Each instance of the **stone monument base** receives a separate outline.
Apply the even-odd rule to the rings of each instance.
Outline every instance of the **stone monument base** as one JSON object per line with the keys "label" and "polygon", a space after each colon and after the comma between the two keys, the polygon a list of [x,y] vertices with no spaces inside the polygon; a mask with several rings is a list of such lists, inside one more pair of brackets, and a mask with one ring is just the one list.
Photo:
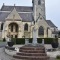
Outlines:
{"label": "stone monument base", "polygon": [[37,44],[35,45],[29,44],[27,45],[26,45],[20,48],[20,50],[18,51],[21,51],[16,54],[17,55],[12,56],[17,59],[26,60],[49,60],[49,58],[46,53],[45,51],[45,47],[41,45]]}

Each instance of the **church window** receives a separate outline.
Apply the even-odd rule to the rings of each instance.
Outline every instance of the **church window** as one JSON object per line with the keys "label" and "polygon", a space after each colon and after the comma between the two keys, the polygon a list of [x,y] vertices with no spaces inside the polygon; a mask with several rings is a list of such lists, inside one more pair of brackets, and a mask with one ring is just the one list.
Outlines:
{"label": "church window", "polygon": [[1,26],[1,30],[3,30],[3,27],[4,23],[2,23]]}
{"label": "church window", "polygon": [[44,28],[41,26],[40,26],[38,31],[38,35],[44,35]]}
{"label": "church window", "polygon": [[13,25],[11,25],[11,32],[13,32]]}
{"label": "church window", "polygon": [[27,31],[28,31],[28,26],[27,22],[24,26],[24,30]]}
{"label": "church window", "polygon": [[15,25],[15,29],[17,33],[18,32],[18,28],[17,30],[18,26],[19,25]]}
{"label": "church window", "polygon": [[41,5],[41,0],[38,0],[38,5]]}

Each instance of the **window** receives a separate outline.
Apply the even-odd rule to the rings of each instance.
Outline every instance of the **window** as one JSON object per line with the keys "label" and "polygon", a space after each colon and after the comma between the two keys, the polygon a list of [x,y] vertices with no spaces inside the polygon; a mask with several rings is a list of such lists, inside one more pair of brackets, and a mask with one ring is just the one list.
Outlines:
{"label": "window", "polygon": [[27,22],[24,26],[24,30],[27,31],[28,31],[28,26]]}
{"label": "window", "polygon": [[41,0],[38,0],[38,5],[41,5]]}
{"label": "window", "polygon": [[3,27],[4,23],[2,23],[1,26],[1,30],[3,30]]}
{"label": "window", "polygon": [[11,26],[11,32],[13,32],[13,23]]}
{"label": "window", "polygon": [[38,31],[38,35],[44,35],[44,28],[41,26],[40,26]]}
{"label": "window", "polygon": [[15,28],[15,32],[18,32],[18,28],[17,30],[18,26],[16,23]]}

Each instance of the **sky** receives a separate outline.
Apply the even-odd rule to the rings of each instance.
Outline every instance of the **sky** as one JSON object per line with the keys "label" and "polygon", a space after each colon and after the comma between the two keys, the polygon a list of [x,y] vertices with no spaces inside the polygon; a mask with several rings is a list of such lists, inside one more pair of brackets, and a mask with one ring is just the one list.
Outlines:
{"label": "sky", "polygon": [[[46,18],[47,20],[51,20],[58,28],[60,31],[60,0],[45,0],[46,13]],[[0,9],[2,7],[3,3],[6,5],[12,5],[12,7],[15,3],[16,6],[20,6],[18,5],[23,6],[32,6],[32,0],[0,0]]]}

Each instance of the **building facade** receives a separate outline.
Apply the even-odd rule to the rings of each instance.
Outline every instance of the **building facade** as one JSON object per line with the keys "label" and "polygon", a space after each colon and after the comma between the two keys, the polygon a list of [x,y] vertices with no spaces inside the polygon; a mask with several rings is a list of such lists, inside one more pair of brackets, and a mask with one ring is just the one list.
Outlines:
{"label": "building facade", "polygon": [[32,0],[32,6],[14,6],[16,5],[12,6],[7,6],[3,4],[3,5],[0,10],[0,38],[7,38],[8,34],[9,35],[13,38],[32,38],[33,36],[33,32],[34,22],[36,22],[36,26],[35,26],[37,30],[37,34],[36,32],[37,36],[37,38],[43,38],[41,37],[46,38],[52,38],[56,35],[58,34],[54,32],[57,32],[58,31],[57,27],[49,20],[46,20],[45,7],[45,0]]}

